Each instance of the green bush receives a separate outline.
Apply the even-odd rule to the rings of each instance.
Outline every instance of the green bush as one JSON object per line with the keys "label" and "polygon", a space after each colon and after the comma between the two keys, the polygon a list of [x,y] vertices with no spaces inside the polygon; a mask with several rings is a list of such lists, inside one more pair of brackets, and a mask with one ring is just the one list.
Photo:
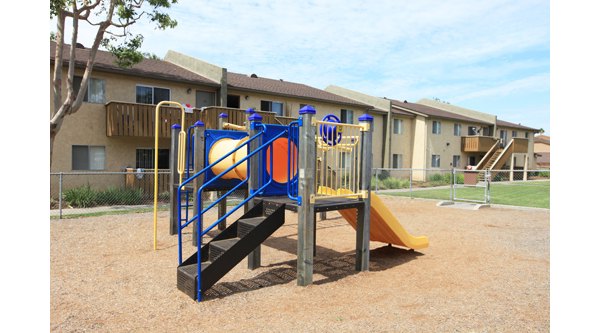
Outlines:
{"label": "green bush", "polygon": [[537,176],[546,178],[550,178],[550,171],[542,171],[538,172]]}
{"label": "green bush", "polygon": [[377,181],[377,188],[376,185],[376,177],[372,177],[371,182],[371,190],[375,190],[376,188],[380,190],[391,189],[397,189],[408,188],[410,184],[409,180],[408,179],[404,179],[392,178],[391,177],[382,179]]}
{"label": "green bush", "polygon": [[71,206],[77,208],[84,208],[96,206],[97,204],[95,191],[91,189],[90,184],[64,191],[64,198],[67,203]]}
{"label": "green bush", "polygon": [[141,188],[135,189],[131,188],[115,187],[109,187],[105,190],[96,192],[96,202],[100,205],[138,205],[143,203],[143,192]]}

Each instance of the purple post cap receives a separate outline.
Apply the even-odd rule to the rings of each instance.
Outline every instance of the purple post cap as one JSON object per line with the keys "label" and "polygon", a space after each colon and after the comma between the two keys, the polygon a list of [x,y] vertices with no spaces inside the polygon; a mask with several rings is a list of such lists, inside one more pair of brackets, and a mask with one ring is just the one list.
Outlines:
{"label": "purple post cap", "polygon": [[299,113],[300,115],[305,114],[316,114],[316,110],[313,106],[309,105],[307,105],[303,107],[299,110]]}
{"label": "purple post cap", "polygon": [[375,119],[370,115],[368,114],[364,114],[362,115],[357,119],[360,121],[364,121],[371,122]]}
{"label": "purple post cap", "polygon": [[217,116],[220,118],[228,118],[228,115],[225,113],[221,113]]}
{"label": "purple post cap", "polygon": [[199,120],[198,121],[194,123],[194,127],[203,127],[205,126],[204,122],[203,122]]}
{"label": "purple post cap", "polygon": [[254,113],[248,117],[248,121],[249,120],[253,122],[261,122],[263,118],[260,114]]}
{"label": "purple post cap", "polygon": [[170,127],[173,129],[181,129],[181,125],[177,124],[174,124]]}
{"label": "purple post cap", "polygon": [[254,114],[256,111],[255,112],[254,108],[248,108],[245,112],[248,114]]}

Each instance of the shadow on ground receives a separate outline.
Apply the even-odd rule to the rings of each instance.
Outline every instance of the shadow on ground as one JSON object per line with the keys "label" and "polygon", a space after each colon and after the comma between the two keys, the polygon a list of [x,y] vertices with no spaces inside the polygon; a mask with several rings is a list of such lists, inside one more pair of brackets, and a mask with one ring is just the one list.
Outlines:
{"label": "shadow on ground", "polygon": [[[292,260],[269,265],[270,269],[250,279],[244,279],[233,282],[222,282],[216,284],[204,294],[204,300],[219,299],[234,294],[256,290],[261,288],[290,283],[297,279],[296,260]],[[318,256],[314,258],[313,275],[319,275],[325,277],[313,282],[318,285],[334,282],[338,280],[358,273],[355,268],[355,252],[351,251],[343,253],[321,247],[317,247]],[[384,246],[370,251],[370,259],[369,270],[374,272],[387,270],[415,259],[423,254],[415,251],[389,246]],[[295,250],[296,240],[285,237],[272,237],[266,241],[264,245],[285,251],[290,249],[292,243]]]}

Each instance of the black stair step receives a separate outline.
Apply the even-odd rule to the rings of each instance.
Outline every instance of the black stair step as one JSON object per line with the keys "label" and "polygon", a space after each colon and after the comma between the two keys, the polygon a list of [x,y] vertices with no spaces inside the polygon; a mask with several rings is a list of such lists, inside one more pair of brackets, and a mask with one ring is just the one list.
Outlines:
{"label": "black stair step", "polygon": [[247,218],[246,218],[238,220],[238,237],[241,238],[245,236],[266,219],[266,217],[262,216],[257,217]]}
{"label": "black stair step", "polygon": [[[189,264],[191,265],[179,266],[177,272],[177,285],[178,289],[182,291],[189,296],[194,299],[196,299],[197,277],[197,264]],[[201,270],[204,271],[211,263],[210,261],[206,261],[201,263]]]}
{"label": "black stair step", "polygon": [[209,261],[214,261],[225,252],[228,250],[241,239],[239,238],[229,238],[231,239],[227,239],[215,241],[210,242],[209,255]]}

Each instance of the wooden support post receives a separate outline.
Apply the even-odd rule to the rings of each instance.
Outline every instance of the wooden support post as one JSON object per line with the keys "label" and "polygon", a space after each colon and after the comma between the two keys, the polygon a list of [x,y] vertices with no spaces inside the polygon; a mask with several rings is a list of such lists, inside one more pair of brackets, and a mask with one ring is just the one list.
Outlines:
{"label": "wooden support post", "polygon": [[[205,127],[203,122],[197,121],[194,125],[193,134],[194,132],[194,174],[196,174],[205,167]],[[193,216],[196,216],[202,209],[202,198],[196,194],[198,190],[205,180],[203,175],[196,178],[192,181],[194,193]],[[193,223],[193,227],[192,242],[193,246],[197,246],[198,242],[198,223]]]}
{"label": "wooden support post", "polygon": [[299,157],[298,162],[299,166],[298,179],[298,194],[300,201],[300,205],[298,208],[298,242],[297,251],[298,255],[297,262],[297,285],[302,286],[306,286],[313,283],[313,269],[315,218],[314,209],[314,205],[311,201],[311,195],[315,195],[315,177],[316,171],[315,167],[316,151],[316,133],[315,126],[312,125],[312,120],[317,111],[312,106],[308,105],[300,109],[299,113],[301,117],[301,125],[299,129]]}
{"label": "wooden support post", "polygon": [[361,147],[362,151],[361,162],[360,189],[367,194],[363,201],[365,205],[358,209],[356,245],[356,271],[369,271],[370,249],[370,205],[371,189],[372,155],[372,135],[373,117],[367,114],[363,114],[359,119],[359,124],[363,125],[365,129],[361,133]]}
{"label": "wooden support post", "polygon": [[[263,165],[261,153],[258,153],[248,159],[247,168],[249,173],[248,184],[248,192],[251,196],[261,185],[260,176],[262,168],[259,167]],[[262,116],[256,113],[251,113],[248,118],[249,128],[249,138],[257,134],[262,130],[258,127],[262,122]],[[248,269],[253,270],[260,267],[261,263],[261,244],[257,248],[248,255]],[[262,144],[262,137],[260,137],[249,143],[249,154],[259,148]],[[251,209],[254,205],[253,199],[248,202],[248,209]]]}
{"label": "wooden support post", "polygon": [[528,173],[529,154],[525,154],[524,165],[523,177],[523,181],[527,181],[527,175],[528,177],[527,171]]}
{"label": "wooden support post", "polygon": [[[169,177],[169,187],[170,195],[169,199],[170,207],[170,226],[169,231],[170,235],[178,234],[178,218],[179,216],[177,198],[177,192],[179,184],[179,178],[177,170],[178,156],[178,135],[181,129],[180,124],[173,124],[171,127],[171,139],[169,159],[169,168],[170,172]],[[184,197],[182,194],[182,200]]]}
{"label": "wooden support post", "polygon": [[510,163],[510,167],[509,180],[510,182],[514,181],[514,154],[512,154],[510,158],[511,159]]}

